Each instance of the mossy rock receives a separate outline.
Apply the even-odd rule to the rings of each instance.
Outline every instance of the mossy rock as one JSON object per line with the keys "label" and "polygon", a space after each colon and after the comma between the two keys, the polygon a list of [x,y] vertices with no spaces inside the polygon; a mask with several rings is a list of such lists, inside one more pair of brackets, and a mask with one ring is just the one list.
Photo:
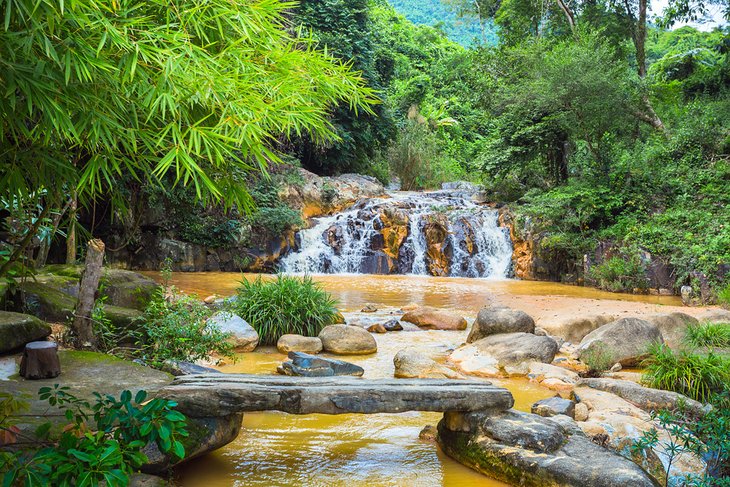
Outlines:
{"label": "mossy rock", "polygon": [[0,353],[6,353],[22,346],[30,342],[43,339],[51,334],[51,327],[34,316],[19,313],[0,311]]}
{"label": "mossy rock", "polygon": [[[140,274],[128,270],[105,268],[102,277],[102,295],[107,296],[107,303],[116,306],[143,310],[151,300],[159,286],[154,280]],[[42,272],[36,277],[36,281],[40,282],[74,297],[78,296],[79,281],[83,271],[83,266],[65,265],[56,264],[44,267]]]}
{"label": "mossy rock", "polygon": [[[47,321],[65,323],[69,321],[73,315],[77,300],[74,296],[65,293],[53,287],[37,281],[30,281],[20,284],[24,296],[24,301],[22,305],[28,313]],[[139,310],[111,305],[105,305],[104,309],[109,320],[119,329],[128,329],[134,320],[143,315]]]}

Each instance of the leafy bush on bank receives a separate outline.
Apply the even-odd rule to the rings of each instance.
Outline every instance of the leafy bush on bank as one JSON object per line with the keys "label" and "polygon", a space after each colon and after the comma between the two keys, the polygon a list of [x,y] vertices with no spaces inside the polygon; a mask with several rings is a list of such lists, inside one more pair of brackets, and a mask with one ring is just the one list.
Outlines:
{"label": "leafy bush on bank", "polygon": [[339,314],[335,299],[308,276],[296,277],[279,274],[274,281],[264,281],[259,277],[253,281],[243,280],[236,297],[232,304],[232,311],[247,321],[258,333],[261,344],[274,345],[283,334],[298,334],[306,336],[317,336],[324,327],[338,322]]}

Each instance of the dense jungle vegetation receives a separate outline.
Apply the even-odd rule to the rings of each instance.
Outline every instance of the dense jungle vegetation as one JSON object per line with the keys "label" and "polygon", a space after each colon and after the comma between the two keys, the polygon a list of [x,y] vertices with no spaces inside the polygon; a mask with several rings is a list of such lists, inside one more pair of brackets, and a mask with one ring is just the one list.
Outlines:
{"label": "dense jungle vegetation", "polygon": [[[478,41],[469,49],[448,38],[439,26],[415,25],[383,0],[304,0],[297,4],[263,0],[245,4],[213,2],[203,10],[183,0],[174,17],[162,3],[125,1],[107,9],[83,0],[62,5],[16,1],[3,4],[0,55],[2,175],[0,182],[7,219],[2,274],[25,256],[34,239],[43,242],[25,264],[43,264],[51,241],[70,240],[68,258],[75,259],[76,233],[90,231],[77,223],[78,213],[95,201],[112,201],[112,217],[125,224],[126,209],[141,194],[181,203],[180,215],[204,214],[185,229],[192,237],[219,243],[235,238],[242,221],[251,228],[280,230],[298,224],[298,218],[276,201],[268,179],[257,176],[283,161],[323,174],[358,172],[374,175],[385,183],[398,176],[404,189],[432,188],[447,180],[467,179],[484,184],[495,201],[510,203],[523,230],[540,235],[543,252],[577,260],[600,242],[611,242],[614,257],[597,270],[595,279],[617,289],[636,287],[648,253],[672,266],[676,291],[683,283],[711,289],[710,299],[727,296],[730,255],[728,92],[728,26],[706,31],[672,25],[703,16],[705,4],[673,0],[659,18],[650,17],[648,0],[544,3],[524,0],[466,2],[451,0],[438,7],[498,33],[498,43]],[[414,10],[414,2],[399,2],[401,11]],[[229,209],[212,215],[210,204]]]}

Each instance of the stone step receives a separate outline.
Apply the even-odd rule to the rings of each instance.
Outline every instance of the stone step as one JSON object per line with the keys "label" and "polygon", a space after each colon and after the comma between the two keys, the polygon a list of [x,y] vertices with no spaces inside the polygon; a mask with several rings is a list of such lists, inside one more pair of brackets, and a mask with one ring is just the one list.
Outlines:
{"label": "stone step", "polygon": [[157,396],[176,401],[181,412],[193,417],[225,416],[231,413],[274,410],[295,414],[394,413],[409,411],[459,412],[482,411],[503,411],[512,407],[514,402],[511,393],[506,389],[481,381],[430,379],[364,379],[346,376],[326,377],[298,377],[237,374],[201,374],[176,377],[172,384],[159,391]]}

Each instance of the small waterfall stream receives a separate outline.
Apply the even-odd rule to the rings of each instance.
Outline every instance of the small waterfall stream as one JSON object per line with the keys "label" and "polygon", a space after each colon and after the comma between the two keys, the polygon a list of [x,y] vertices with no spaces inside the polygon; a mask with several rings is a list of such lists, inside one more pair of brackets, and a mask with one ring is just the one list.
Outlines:
{"label": "small waterfall stream", "polygon": [[389,198],[375,198],[361,201],[345,211],[329,216],[315,219],[313,226],[298,233],[298,250],[291,252],[280,261],[281,271],[296,273],[408,274],[469,277],[507,277],[510,269],[512,249],[507,229],[499,227],[497,210],[476,204],[467,196],[446,191],[429,193],[393,192]]}

